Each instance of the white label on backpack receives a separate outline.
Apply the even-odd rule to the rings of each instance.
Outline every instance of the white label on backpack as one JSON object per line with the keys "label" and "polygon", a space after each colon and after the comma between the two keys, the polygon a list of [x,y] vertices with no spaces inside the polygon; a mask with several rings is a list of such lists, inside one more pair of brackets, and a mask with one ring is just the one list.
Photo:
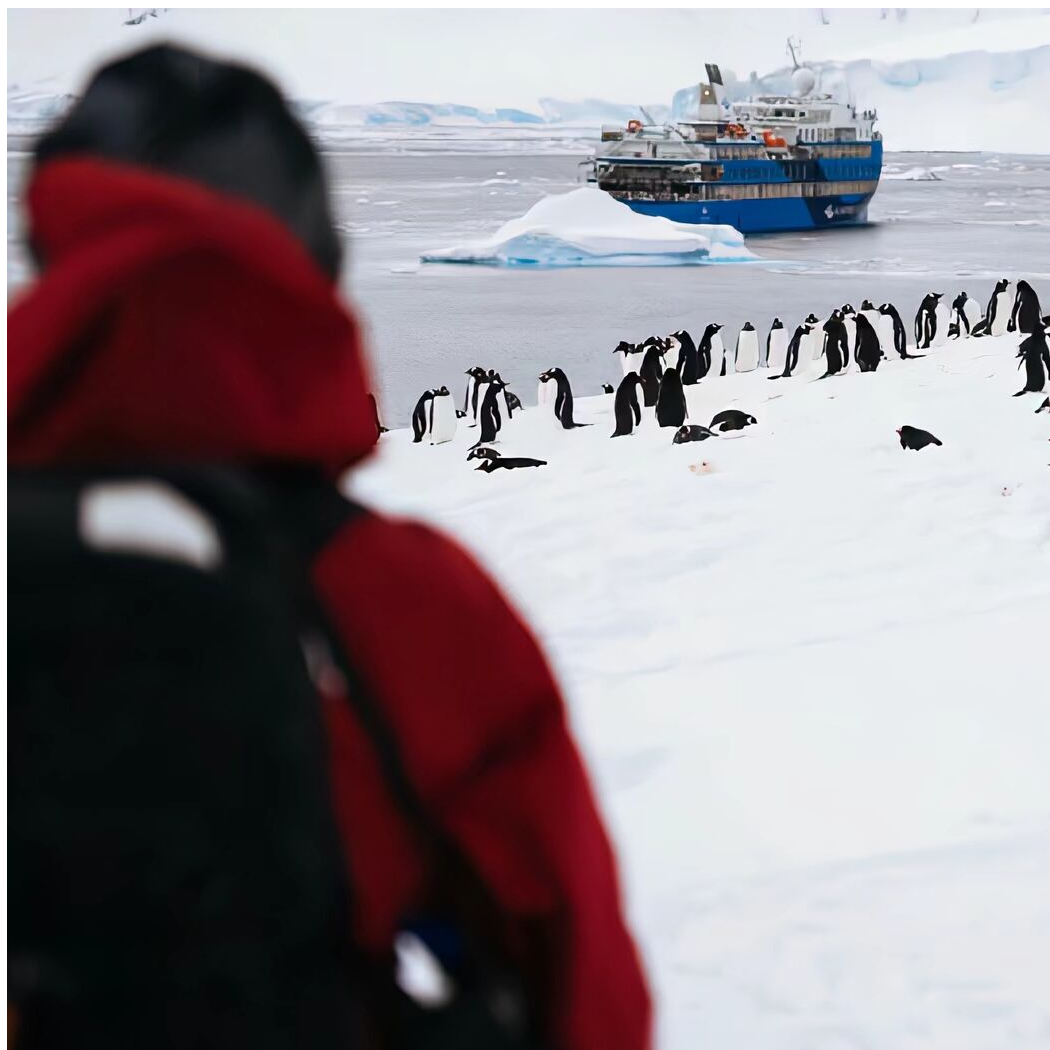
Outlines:
{"label": "white label on backpack", "polygon": [[199,508],[171,486],[151,480],[100,483],[86,488],[82,494],[79,509],[79,531],[84,544],[97,550],[138,554],[183,562],[205,571],[216,569],[222,559],[222,543],[218,532],[211,520]]}

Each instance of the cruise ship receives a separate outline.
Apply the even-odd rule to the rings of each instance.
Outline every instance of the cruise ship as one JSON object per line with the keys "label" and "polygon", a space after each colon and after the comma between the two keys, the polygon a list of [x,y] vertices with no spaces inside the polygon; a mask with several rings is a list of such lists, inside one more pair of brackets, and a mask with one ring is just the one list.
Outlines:
{"label": "cruise ship", "polygon": [[591,159],[588,180],[637,212],[695,224],[729,224],[745,234],[859,225],[867,221],[868,204],[878,185],[882,164],[882,135],[874,129],[877,115],[815,92],[816,77],[811,69],[797,64],[792,76],[792,96],[759,96],[746,102],[727,102],[718,66],[706,65],[708,82],[700,84],[697,117],[662,125],[648,120],[631,120],[625,128],[603,126],[600,147]]}

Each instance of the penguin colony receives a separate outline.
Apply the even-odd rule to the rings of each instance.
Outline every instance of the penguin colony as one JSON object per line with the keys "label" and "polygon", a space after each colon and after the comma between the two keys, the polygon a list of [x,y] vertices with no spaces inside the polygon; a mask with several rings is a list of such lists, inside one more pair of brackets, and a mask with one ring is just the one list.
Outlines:
{"label": "penguin colony", "polygon": [[[702,441],[758,424],[756,417],[735,408],[720,412],[706,425],[689,421],[685,388],[726,375],[766,368],[769,381],[807,375],[822,380],[852,371],[876,372],[881,361],[894,354],[905,361],[921,357],[952,340],[1018,333],[1018,369],[1024,368],[1025,384],[1014,396],[1043,391],[1050,377],[1050,315],[1043,314],[1035,291],[1026,280],[997,282],[986,309],[962,291],[948,305],[942,292],[930,292],[921,300],[913,324],[916,354],[909,353],[905,323],[893,303],[874,304],[865,298],[858,311],[848,303],[822,319],[811,313],[793,329],[774,317],[764,342],[750,320],[744,324],[730,353],[724,345],[720,323],[708,323],[697,343],[685,329],[631,343],[622,340],[615,348],[623,374],[618,386],[603,382],[602,393],[614,395],[614,438],[631,435],[641,425],[644,409],[651,409],[659,426],[674,429],[673,444]],[[488,447],[498,441],[522,406],[497,371],[476,366],[466,371],[467,381],[462,410],[456,408],[448,386],[423,391],[412,414],[413,442],[435,445],[453,440],[460,420],[480,432],[467,457],[484,473],[546,466],[546,461],[524,457],[509,458]],[[572,430],[590,425],[575,420],[572,387],[563,369],[555,367],[539,374],[537,408],[557,429]],[[918,450],[943,444],[935,435],[905,424],[896,430],[902,449]],[[382,426],[371,394],[378,440],[387,429]],[[1036,411],[1050,410],[1049,397]]]}

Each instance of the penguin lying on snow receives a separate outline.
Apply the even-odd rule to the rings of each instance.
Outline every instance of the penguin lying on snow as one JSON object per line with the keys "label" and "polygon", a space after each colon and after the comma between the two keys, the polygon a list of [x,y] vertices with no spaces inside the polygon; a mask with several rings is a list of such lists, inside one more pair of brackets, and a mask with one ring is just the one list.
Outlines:
{"label": "penguin lying on snow", "polygon": [[896,430],[899,437],[902,449],[920,450],[931,444],[941,446],[942,442],[933,435],[921,429],[905,425]]}
{"label": "penguin lying on snow", "polygon": [[705,440],[709,438],[717,436],[714,431],[706,427],[699,425],[683,425],[674,435],[672,444],[680,444]]}
{"label": "penguin lying on snow", "polygon": [[468,461],[475,458],[483,460],[475,470],[491,473],[498,469],[505,469],[510,470],[523,468],[547,466],[547,461],[523,457],[502,457],[496,450],[477,448],[468,455]]}
{"label": "penguin lying on snow", "polygon": [[731,431],[742,430],[747,426],[757,424],[756,418],[740,410],[730,409],[718,413],[713,417],[710,426],[711,430],[723,433]]}

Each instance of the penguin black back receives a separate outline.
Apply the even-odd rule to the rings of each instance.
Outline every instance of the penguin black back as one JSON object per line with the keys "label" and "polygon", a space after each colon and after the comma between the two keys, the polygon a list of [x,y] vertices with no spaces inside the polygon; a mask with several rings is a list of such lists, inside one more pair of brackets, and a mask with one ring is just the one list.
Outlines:
{"label": "penguin black back", "polygon": [[641,423],[641,410],[638,399],[638,389],[641,385],[641,379],[637,373],[631,372],[626,375],[617,389],[614,402],[615,430],[612,437],[630,435],[636,425]]}
{"label": "penguin black back", "polygon": [[660,427],[681,427],[688,414],[685,393],[679,373],[674,369],[666,369],[661,380],[656,408],[656,415]]}
{"label": "penguin black back", "polygon": [[645,406],[650,407],[656,404],[659,394],[660,383],[663,375],[663,347],[655,340],[646,351],[639,374],[641,378]]}

